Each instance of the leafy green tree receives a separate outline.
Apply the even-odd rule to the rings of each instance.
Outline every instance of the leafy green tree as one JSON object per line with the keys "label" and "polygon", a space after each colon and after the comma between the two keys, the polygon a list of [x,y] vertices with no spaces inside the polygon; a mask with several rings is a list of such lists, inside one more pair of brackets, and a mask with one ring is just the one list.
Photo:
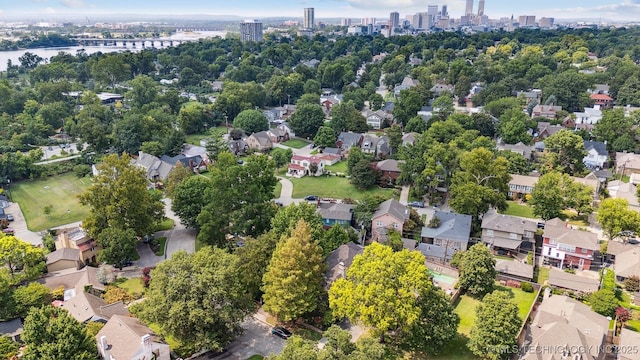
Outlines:
{"label": "leafy green tree", "polygon": [[[12,235],[0,234],[0,263],[8,270],[10,278],[8,280],[11,284],[15,284],[23,280],[31,280],[36,278],[45,271],[45,262],[44,253],[42,249],[33,246],[29,243],[18,239]],[[22,271],[18,270],[22,267]]]}
{"label": "leafy green tree", "polygon": [[45,286],[36,282],[32,282],[27,285],[21,286],[15,289],[12,294],[13,300],[16,306],[16,311],[20,316],[25,317],[31,308],[39,308],[51,302],[51,297],[50,290]]}
{"label": "leafy green tree", "polygon": [[593,311],[600,314],[604,316],[614,317],[616,309],[618,306],[618,301],[616,297],[615,291],[610,289],[601,289],[589,295],[589,303]]}
{"label": "leafy green tree", "polygon": [[233,124],[236,128],[240,128],[244,130],[249,134],[269,130],[269,124],[268,120],[264,114],[260,111],[256,110],[242,110],[234,120]]}
{"label": "leafy green tree", "polygon": [[331,107],[331,119],[328,125],[337,133],[345,131],[361,131],[363,122],[366,131],[366,120],[362,114],[357,110],[353,101],[343,101]]}
{"label": "leafy green tree", "polygon": [[[207,141],[205,147],[207,151],[207,155],[210,161],[214,163],[218,161],[220,154],[225,153],[230,153],[229,143],[221,137],[214,137]],[[233,138],[231,132],[229,137]],[[243,149],[239,149],[240,152],[245,150]],[[234,129],[232,132],[236,130]]]}
{"label": "leafy green tree", "polygon": [[270,261],[279,239],[273,232],[267,232],[254,239],[250,237],[245,240],[244,246],[236,248],[235,253],[242,261],[239,266],[239,273],[244,274],[241,279],[242,283],[254,300],[259,300],[263,294],[261,290],[262,284],[262,279]]}
{"label": "leafy green tree", "polygon": [[322,229],[323,229],[322,217],[317,212],[316,206],[306,202],[302,202],[298,204],[294,204],[281,208],[272,219],[271,224],[271,231],[276,235],[278,239],[283,238],[287,238],[291,236],[291,232],[295,227],[299,220],[304,220],[312,229],[312,236],[315,241],[320,241],[324,233]]}
{"label": "leafy green tree", "polygon": [[496,125],[493,119],[490,115],[483,113],[476,113],[471,116],[474,124],[474,129],[479,131],[481,136],[486,136],[492,138],[494,137],[496,129]]}
{"label": "leafy green tree", "polygon": [[497,118],[499,118],[510,109],[517,109],[521,110],[522,106],[520,100],[516,98],[512,97],[503,98],[496,100],[492,101],[486,104],[483,109],[485,111],[489,114]]}
{"label": "leafy green tree", "polygon": [[125,229],[118,227],[111,227],[103,230],[99,233],[96,239],[98,245],[102,248],[98,254],[98,259],[103,262],[114,264],[120,269],[122,269],[124,261],[136,253],[136,247],[138,240],[133,229],[129,228]]}
{"label": "leafy green tree", "polygon": [[351,235],[357,235],[354,233],[350,233],[348,230],[337,224],[335,224],[325,232],[320,242],[323,252],[323,256],[325,257],[340,246],[349,243],[354,239]]}
{"label": "leafy green tree", "polygon": [[305,339],[298,335],[294,335],[288,339],[286,345],[280,354],[272,356],[268,359],[273,360],[285,360],[296,359],[315,360],[318,358],[317,351],[317,345],[311,341]]}
{"label": "leafy green tree", "polygon": [[586,106],[590,104],[590,99],[586,90],[592,85],[590,78],[583,74],[578,73],[577,70],[571,70],[561,72],[557,74],[550,74],[543,77],[538,82],[542,89],[543,94],[552,94],[556,97],[557,101],[556,105],[560,105],[565,109],[571,111],[580,111]]}
{"label": "leafy green tree", "polygon": [[316,146],[325,147],[335,147],[336,141],[337,140],[335,132],[333,128],[326,126],[321,126],[316,134],[314,138],[314,142]]}
{"label": "leafy green tree", "polygon": [[532,198],[530,203],[533,207],[533,214],[547,220],[559,217],[564,209],[572,208],[579,212],[588,214],[594,211],[591,205],[593,201],[593,189],[587,186],[574,182],[569,175],[556,172],[551,172],[540,177],[532,192]]}
{"label": "leafy green tree", "polygon": [[618,104],[623,105],[640,106],[640,82],[636,76],[631,76],[623,84],[618,91],[616,99]]}
{"label": "leafy green tree", "polygon": [[197,219],[199,215],[208,202],[204,195],[213,184],[211,180],[202,176],[192,176],[179,183],[174,192],[173,196],[173,200],[171,205],[174,212],[180,219],[182,224],[189,227],[198,229],[198,224]]}
{"label": "leafy green tree", "polygon": [[613,145],[617,140],[632,133],[633,121],[632,117],[626,117],[623,109],[612,109],[603,111],[603,117],[594,125],[593,134],[598,141],[606,141],[610,150],[621,151],[629,149],[625,148],[614,148]]}
{"label": "leafy green tree", "polygon": [[[400,340],[421,321],[422,308],[418,305],[423,301],[429,301],[424,292],[431,291],[433,287],[426,268],[423,257],[418,253],[405,250],[393,252],[391,248],[377,243],[373,243],[365,248],[364,253],[355,257],[351,266],[347,269],[346,278],[340,278],[333,283],[329,291],[329,305],[336,318],[347,317],[352,321],[361,321],[364,325],[372,327],[375,335],[383,337],[391,332]],[[423,334],[426,340],[427,336],[438,337],[443,334]],[[440,318],[446,321],[452,320],[447,316]],[[439,322],[439,319],[432,319],[433,322]]]}
{"label": "leafy green tree", "polygon": [[47,305],[38,309],[33,308],[24,320],[24,330],[21,337],[26,347],[21,358],[28,360],[45,359],[67,359],[74,360],[97,359],[98,355],[95,339],[88,335],[82,325],[65,310]]}
{"label": "leafy green tree", "polygon": [[493,360],[506,359],[512,356],[517,344],[517,335],[521,325],[521,320],[518,315],[518,308],[516,303],[512,300],[507,292],[501,291],[496,291],[485,296],[482,301],[476,308],[476,315],[475,324],[471,331],[468,346],[472,353],[480,357]]}
{"label": "leafy green tree", "polygon": [[400,91],[400,96],[393,110],[393,113],[395,120],[405,126],[411,118],[415,117],[417,113],[423,106],[427,104],[427,99],[424,99],[418,91],[414,89],[409,89]]}
{"label": "leafy green tree", "polygon": [[168,197],[173,199],[176,188],[185,180],[191,177],[195,173],[189,168],[184,166],[181,162],[177,162],[173,169],[169,173],[166,180],[164,189],[165,193]]}
{"label": "leafy green tree", "polygon": [[290,237],[279,242],[268,265],[267,270],[263,277],[264,305],[265,310],[276,316],[279,320],[288,321],[294,320],[317,309],[323,287],[324,266],[322,254],[322,250],[318,243],[312,239],[311,234],[312,229],[304,220],[300,220],[292,231]]}
{"label": "leafy green tree", "polygon": [[150,77],[146,75],[139,75],[129,82],[131,89],[125,94],[125,98],[136,108],[141,108],[145,105],[152,103],[158,95],[158,84]]}
{"label": "leafy green tree", "polygon": [[161,157],[165,152],[164,145],[158,141],[146,141],[142,143],[140,147],[140,151],[144,152],[144,153],[153,155],[157,157]]}
{"label": "leafy green tree", "polygon": [[407,123],[405,127],[405,132],[410,133],[408,132],[413,132],[421,134],[427,130],[427,125],[423,118],[422,117],[415,115],[417,116],[412,117]]}
{"label": "leafy green tree", "polygon": [[628,200],[620,198],[615,199],[609,198],[602,201],[597,213],[596,218],[607,236],[611,240],[619,236],[624,231],[631,231],[636,232],[639,230],[638,225],[640,222],[640,214],[628,208]]}
{"label": "leafy green tree", "polygon": [[136,236],[143,236],[152,232],[158,222],[164,218],[164,206],[160,200],[153,197],[151,193],[147,191],[147,183],[142,170],[131,164],[129,158],[126,154],[121,157],[114,154],[104,158],[102,163],[97,165],[98,173],[94,178],[93,184],[79,197],[81,204],[90,206],[90,212],[83,222],[83,226],[91,237],[97,238],[103,230],[110,228],[132,229]]}
{"label": "leafy green tree", "polygon": [[185,134],[192,134],[204,131],[205,125],[209,123],[212,116],[211,107],[200,103],[190,103],[189,106],[183,106],[179,111],[177,120],[180,128]]}
{"label": "leafy green tree", "polygon": [[288,121],[292,129],[298,136],[307,137],[314,137],[320,127],[324,125],[324,113],[320,105],[305,105],[307,104],[298,106],[295,112],[291,116]]}
{"label": "leafy green tree", "polygon": [[487,247],[482,244],[475,244],[462,254],[459,265],[459,287],[473,296],[480,298],[493,291],[496,277],[495,261]]}
{"label": "leafy green tree", "polygon": [[376,185],[380,177],[379,171],[371,166],[371,162],[366,158],[357,162],[349,171],[350,178],[350,182],[358,188],[361,189],[369,189]]}
{"label": "leafy green tree", "polygon": [[18,351],[20,347],[19,343],[14,341],[7,336],[0,336],[0,359],[13,359],[18,356]]}
{"label": "leafy green tree", "polygon": [[402,140],[403,134],[402,129],[397,123],[384,130],[389,139],[390,155],[394,155],[398,153],[400,148],[402,145]]}
{"label": "leafy green tree", "polygon": [[506,144],[515,144],[522,141],[525,144],[529,144],[533,137],[527,133],[528,127],[527,123],[528,121],[527,115],[522,112],[519,108],[513,108],[505,111],[500,117],[498,125],[498,133]]}
{"label": "leafy green tree", "polygon": [[205,247],[193,254],[188,254],[183,251],[173,254],[171,258],[158,264],[151,272],[152,279],[138,315],[144,321],[158,324],[161,334],[171,336],[193,350],[203,349],[222,350],[242,332],[240,324],[246,316],[254,310],[254,303],[244,287],[241,280],[244,275],[239,271],[241,260],[235,255],[218,248]]}
{"label": "leafy green tree", "polygon": [[577,175],[583,172],[585,168],[583,160],[587,153],[584,148],[584,141],[580,136],[568,130],[564,129],[550,136],[544,140],[546,153],[545,156],[549,168],[572,175]]}
{"label": "leafy green tree", "polygon": [[368,160],[367,156],[359,147],[355,146],[349,149],[349,151],[347,159],[347,169],[349,174],[351,174],[353,169],[355,168],[357,164],[363,160]]}
{"label": "leafy green tree", "polygon": [[510,151],[511,150],[505,150],[501,151],[497,151],[497,155],[505,158],[509,163],[509,173],[514,174],[527,175],[530,171],[530,167],[529,162],[522,154]]}
{"label": "leafy green tree", "polygon": [[453,99],[449,92],[445,92],[435,99],[432,104],[437,116],[441,119],[445,120],[446,119],[453,114],[454,110]]}
{"label": "leafy green tree", "polygon": [[276,148],[271,151],[271,156],[275,163],[276,167],[280,168],[290,163],[291,159],[293,155],[293,150],[289,149]]}
{"label": "leafy green tree", "polygon": [[131,73],[129,64],[125,63],[122,57],[115,54],[107,54],[92,65],[91,70],[93,77],[97,80],[108,84],[113,90],[117,82],[128,79]]}

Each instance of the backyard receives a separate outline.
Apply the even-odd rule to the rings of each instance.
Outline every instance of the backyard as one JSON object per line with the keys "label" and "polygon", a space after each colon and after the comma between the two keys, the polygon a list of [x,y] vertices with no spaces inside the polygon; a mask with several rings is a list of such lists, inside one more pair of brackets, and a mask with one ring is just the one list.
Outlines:
{"label": "backyard", "polygon": [[308,195],[316,195],[322,197],[343,199],[344,198],[349,198],[357,200],[361,199],[367,195],[381,195],[387,198],[392,197],[393,189],[384,189],[376,187],[370,190],[361,190],[350,184],[348,178],[333,176],[313,177],[307,176],[302,178],[292,178],[293,188],[293,198],[303,198]]}
{"label": "backyard", "polygon": [[282,145],[284,145],[292,148],[299,149],[309,145],[310,143],[300,139],[292,139],[282,143]]}
{"label": "backyard", "polygon": [[193,134],[186,135],[186,143],[198,146],[200,146],[200,140],[208,138],[213,138],[221,136],[223,134],[227,132],[227,128],[223,126],[215,127],[203,133]]}
{"label": "backyard", "polygon": [[91,185],[90,177],[78,178],[72,173],[43,179],[22,181],[12,185],[11,194],[13,201],[19,203],[30,231],[42,231],[50,228],[83,220],[89,214],[89,208],[80,204],[77,196],[82,193]]}
{"label": "backyard", "polygon": [[533,209],[531,206],[524,204],[520,204],[514,201],[507,201],[508,207],[504,212],[505,215],[509,215],[513,216],[529,218],[537,218],[533,213]]}
{"label": "backyard", "polygon": [[341,161],[333,165],[327,166],[325,168],[326,171],[329,171],[333,173],[341,173],[346,174],[348,169],[347,166],[347,162],[345,161]]}

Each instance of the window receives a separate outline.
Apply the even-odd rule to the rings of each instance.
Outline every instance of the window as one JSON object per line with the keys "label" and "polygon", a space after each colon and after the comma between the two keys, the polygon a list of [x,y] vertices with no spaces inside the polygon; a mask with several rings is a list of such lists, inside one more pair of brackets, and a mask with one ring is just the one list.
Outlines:
{"label": "window", "polygon": [[581,252],[584,254],[587,254],[588,253],[588,249],[584,248],[581,248]]}
{"label": "window", "polygon": [[549,241],[549,244],[554,245],[558,242],[557,241],[555,238],[551,238]]}
{"label": "window", "polygon": [[397,223],[393,223],[393,228],[395,229],[399,229],[399,224]]}
{"label": "window", "polygon": [[524,236],[528,238],[532,238],[533,236],[532,232],[528,231],[525,231]]}
{"label": "window", "polygon": [[489,236],[493,236],[494,234],[494,230],[492,229],[487,229],[486,233],[488,237]]}
{"label": "window", "polygon": [[515,240],[519,239],[518,238],[518,234],[514,233],[510,233],[510,239]]}
{"label": "window", "polygon": [[437,246],[442,246],[442,240],[440,239],[435,239],[433,244]]}
{"label": "window", "polygon": [[566,244],[562,244],[562,243],[558,245],[558,249],[564,251],[574,253],[576,252],[576,250],[575,246],[568,245]]}
{"label": "window", "polygon": [[380,227],[383,226],[383,222],[381,221],[377,221],[376,224],[376,226]]}

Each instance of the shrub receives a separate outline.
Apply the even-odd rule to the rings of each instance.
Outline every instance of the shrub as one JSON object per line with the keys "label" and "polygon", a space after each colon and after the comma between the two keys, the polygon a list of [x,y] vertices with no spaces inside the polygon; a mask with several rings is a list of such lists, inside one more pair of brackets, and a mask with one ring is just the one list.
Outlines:
{"label": "shrub", "polygon": [[64,298],[64,290],[65,292],[64,285],[63,287],[62,285],[57,288],[51,291],[51,293],[53,300],[63,300]]}
{"label": "shrub", "polygon": [[615,274],[613,270],[609,269],[604,269],[601,275],[602,277],[602,284],[601,288],[604,289],[615,290],[617,286],[616,287],[615,278]]}
{"label": "shrub", "polygon": [[564,270],[565,272],[570,274],[574,274],[576,273],[575,269],[571,268],[565,268]]}
{"label": "shrub", "polygon": [[91,166],[84,164],[78,164],[73,167],[73,171],[75,175],[79,178],[82,178],[90,174],[91,174]]}
{"label": "shrub", "polygon": [[634,275],[625,279],[624,284],[625,289],[630,292],[635,292],[640,291],[640,279],[639,277]]}
{"label": "shrub", "polygon": [[524,290],[522,291],[531,293],[535,290],[534,289],[531,283],[527,282],[522,282],[521,285],[521,290]]}
{"label": "shrub", "polygon": [[526,261],[528,265],[533,265],[533,252],[529,252],[527,255],[527,257]]}

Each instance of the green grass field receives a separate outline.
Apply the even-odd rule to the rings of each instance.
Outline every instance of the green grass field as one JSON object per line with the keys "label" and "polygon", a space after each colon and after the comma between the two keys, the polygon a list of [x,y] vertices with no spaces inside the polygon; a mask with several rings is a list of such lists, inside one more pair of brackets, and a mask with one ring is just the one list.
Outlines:
{"label": "green grass field", "polygon": [[538,272],[537,281],[535,281],[539,284],[543,284],[548,280],[549,276],[550,269],[545,267],[538,267]]}
{"label": "green grass field", "polygon": [[440,360],[474,360],[479,359],[470,352],[467,347],[468,337],[459,333],[456,339],[448,343],[437,356],[430,356],[429,359]]}
{"label": "green grass field", "polygon": [[160,237],[157,239],[158,241],[157,251],[154,251],[155,255],[158,256],[164,256],[166,243],[167,238],[165,237]]}
{"label": "green grass field", "polygon": [[292,139],[282,143],[284,145],[292,148],[299,149],[309,145],[309,142],[304,141],[299,139]]}
{"label": "green grass field", "polygon": [[222,126],[212,128],[205,132],[196,134],[192,134],[186,135],[186,142],[193,145],[200,146],[200,140],[207,138],[212,138],[219,137],[227,132],[226,127]]}
{"label": "green grass field", "polygon": [[334,165],[328,166],[325,167],[325,170],[330,171],[334,173],[341,173],[346,174],[348,170],[346,161],[340,161]]}
{"label": "green grass field", "polygon": [[281,185],[280,181],[277,181],[277,182],[274,189],[274,198],[279,198],[281,194],[282,187],[282,183]]}
{"label": "green grass field", "polygon": [[347,178],[333,176],[313,177],[308,176],[298,179],[292,177],[293,189],[293,198],[302,198],[308,195],[316,195],[321,197],[340,198],[349,198],[357,200],[361,199],[367,195],[374,195],[378,194],[388,198],[392,197],[393,189],[388,189],[374,188],[370,190],[363,191],[350,184]]}
{"label": "green grass field", "polygon": [[[78,178],[73,174],[66,174],[45,179],[21,181],[12,186],[10,191],[13,201],[19,203],[30,231],[42,231],[57,226],[83,220],[89,214],[89,208],[79,203],[77,196],[82,193],[91,185],[90,177]],[[50,206],[50,213],[46,215],[46,206]]]}
{"label": "green grass field", "polygon": [[507,215],[522,217],[529,218],[537,218],[533,213],[532,207],[527,205],[519,204],[513,201],[507,201],[508,207],[504,214]]}
{"label": "green grass field", "polygon": [[121,288],[127,291],[130,295],[136,294],[142,294],[144,293],[144,289],[141,278],[130,278],[128,279],[127,279],[123,282],[116,282],[116,286]]}

